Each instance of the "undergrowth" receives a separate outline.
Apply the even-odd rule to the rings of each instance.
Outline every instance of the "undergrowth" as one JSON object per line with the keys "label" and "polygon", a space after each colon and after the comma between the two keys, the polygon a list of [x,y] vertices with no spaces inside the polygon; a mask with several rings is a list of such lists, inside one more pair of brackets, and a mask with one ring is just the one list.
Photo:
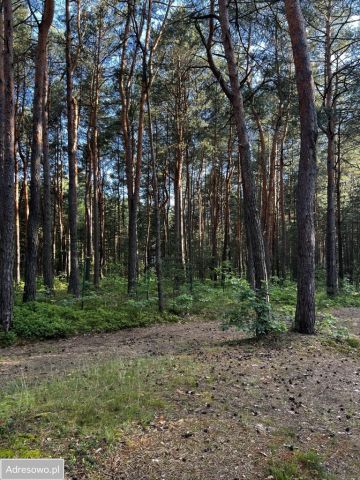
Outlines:
{"label": "undergrowth", "polygon": [[[98,290],[94,290],[91,285],[85,284],[81,298],[77,299],[67,293],[66,279],[56,278],[53,296],[39,285],[37,301],[25,304],[21,301],[22,285],[17,292],[13,326],[8,334],[0,333],[0,345],[7,346],[17,342],[57,338],[94,332],[108,332],[125,328],[146,326],[163,322],[176,322],[185,317],[194,316],[201,316],[208,319],[225,319],[226,324],[236,326],[253,334],[263,333],[284,331],[291,326],[295,314],[296,300],[296,283],[289,281],[282,281],[275,277],[271,281],[269,287],[271,309],[257,297],[244,279],[226,273],[218,276],[219,280],[215,282],[209,280],[204,282],[196,281],[190,286],[185,284],[176,293],[170,280],[165,281],[165,293],[166,305],[165,312],[161,314],[157,310],[156,282],[154,277],[150,275],[140,281],[136,297],[129,299],[126,293],[126,281],[124,277],[110,276],[103,279]],[[336,297],[328,298],[323,287],[319,286],[316,294],[317,308],[320,315],[319,329],[322,333],[331,331],[334,337],[347,337],[335,324],[334,320],[329,315],[330,310],[337,307],[360,307],[360,292],[348,282],[344,282],[341,292]],[[265,316],[265,323],[258,322]]]}

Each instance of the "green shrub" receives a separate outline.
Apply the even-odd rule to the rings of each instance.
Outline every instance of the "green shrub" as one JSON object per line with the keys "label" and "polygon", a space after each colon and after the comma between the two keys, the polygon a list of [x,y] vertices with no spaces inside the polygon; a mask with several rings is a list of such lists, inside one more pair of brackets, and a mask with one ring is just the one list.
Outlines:
{"label": "green shrub", "polygon": [[39,302],[31,302],[19,306],[15,306],[14,311],[14,320],[12,328],[13,332],[19,337],[27,339],[32,339],[59,338],[68,336],[76,333],[76,329],[74,323],[77,317],[75,311],[67,307],[61,307],[56,305]]}
{"label": "green shrub", "polygon": [[235,326],[240,329],[247,331],[258,337],[265,335],[272,332],[281,332],[286,330],[286,326],[285,322],[279,315],[275,315],[271,308],[270,303],[266,301],[264,293],[257,294],[250,286],[246,280],[234,277],[231,282],[237,299],[236,305],[224,314],[225,318],[224,327]]}
{"label": "green shrub", "polygon": [[177,321],[178,317],[168,312],[160,314],[157,309],[156,299],[124,301],[122,294],[110,290],[110,285],[108,285],[108,292],[99,291],[99,293],[90,290],[82,300],[77,299],[69,295],[61,295],[60,299],[42,300],[23,304],[19,303],[14,308],[14,319],[11,331],[6,335],[3,331],[0,335],[0,345],[7,346],[15,343],[18,339],[35,340],[67,337],[71,335],[94,332],[108,332],[126,328],[146,326],[151,324]]}
{"label": "green shrub", "polygon": [[15,344],[17,340],[17,336],[15,332],[12,330],[8,332],[0,331],[0,346],[5,347],[11,346],[11,345]]}
{"label": "green shrub", "polygon": [[190,313],[193,303],[193,299],[192,295],[185,293],[180,295],[179,295],[174,299],[172,307],[173,312],[179,315],[186,315]]}

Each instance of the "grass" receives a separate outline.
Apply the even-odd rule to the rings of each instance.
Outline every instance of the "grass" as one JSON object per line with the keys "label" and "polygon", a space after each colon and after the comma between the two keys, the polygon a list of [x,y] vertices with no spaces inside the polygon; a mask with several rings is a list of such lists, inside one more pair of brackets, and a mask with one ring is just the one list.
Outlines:
{"label": "grass", "polygon": [[297,452],[285,459],[271,461],[269,469],[269,474],[276,480],[330,480],[331,478],[324,468],[322,458],[313,449],[305,452]]}
{"label": "grass", "polygon": [[36,457],[59,454],[64,457],[70,465],[80,458],[91,459],[92,452],[102,445],[108,446],[120,439],[128,427],[132,424],[146,425],[153,419],[157,412],[165,412],[171,407],[170,398],[173,391],[179,388],[193,388],[195,384],[196,364],[187,357],[174,357],[144,358],[124,363],[118,360],[100,364],[34,385],[27,385],[25,380],[8,388],[2,395],[0,401],[0,457]]}

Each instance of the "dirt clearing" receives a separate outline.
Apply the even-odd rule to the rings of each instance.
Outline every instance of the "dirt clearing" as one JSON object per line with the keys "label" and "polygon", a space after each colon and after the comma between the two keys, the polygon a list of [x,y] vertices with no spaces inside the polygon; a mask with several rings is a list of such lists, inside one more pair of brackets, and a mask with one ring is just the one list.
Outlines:
{"label": "dirt clearing", "polygon": [[[328,346],[321,337],[307,337],[291,334],[261,342],[248,341],[240,333],[233,331],[223,332],[215,322],[192,322],[187,324],[166,325],[99,335],[78,337],[66,340],[15,347],[1,351],[1,378],[3,386],[22,375],[35,380],[110,358],[129,358],[164,355],[187,356],[197,365],[195,387],[191,390],[172,389],[165,393],[173,409],[157,416],[148,427],[133,426],[125,438],[109,450],[95,445],[92,453],[94,460],[92,467],[84,466],[81,458],[68,474],[68,479],[175,480],[194,480],[319,479],[360,480],[360,357],[357,349],[344,350],[333,345]],[[344,309],[335,313],[356,336],[359,326],[360,312]]]}

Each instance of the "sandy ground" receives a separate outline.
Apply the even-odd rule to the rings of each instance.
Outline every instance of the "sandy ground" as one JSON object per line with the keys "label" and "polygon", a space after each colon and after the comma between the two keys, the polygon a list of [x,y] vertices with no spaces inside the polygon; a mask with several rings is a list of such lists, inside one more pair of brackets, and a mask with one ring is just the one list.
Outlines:
{"label": "sandy ground", "polygon": [[27,344],[8,348],[0,349],[0,388],[22,376],[39,379],[72,369],[88,365],[95,361],[121,357],[126,359],[149,355],[179,354],[184,352],[193,351],[206,346],[215,345],[226,340],[234,340],[243,337],[241,333],[234,330],[224,332],[216,322],[197,321],[192,318],[192,322],[171,324],[161,324],[149,327],[123,330],[114,333],[110,333],[76,336],[68,339],[54,340]]}
{"label": "sandy ground", "polygon": [[[127,440],[114,447],[111,452],[99,452],[97,465],[93,471],[84,473],[81,467],[67,478],[73,479],[172,480],[240,480],[272,479],[268,467],[273,461],[289,462],[299,452],[316,451],[323,460],[324,476],[305,476],[300,478],[308,479],[325,478],[341,480],[360,480],[360,361],[358,353],[350,353],[324,344],[321,338],[293,334],[260,342],[251,342],[235,331],[223,332],[216,322],[191,322],[183,324],[159,325],[149,328],[121,331],[116,333],[76,337],[65,340],[13,347],[0,351],[0,374],[2,386],[22,376],[38,379],[107,358],[131,358],[148,355],[187,354],[200,366],[195,391],[169,391],[169,399],[174,407],[172,411],[160,416],[146,429],[135,426]],[[355,309],[341,309],[334,313],[355,335],[360,333],[360,311]]]}

